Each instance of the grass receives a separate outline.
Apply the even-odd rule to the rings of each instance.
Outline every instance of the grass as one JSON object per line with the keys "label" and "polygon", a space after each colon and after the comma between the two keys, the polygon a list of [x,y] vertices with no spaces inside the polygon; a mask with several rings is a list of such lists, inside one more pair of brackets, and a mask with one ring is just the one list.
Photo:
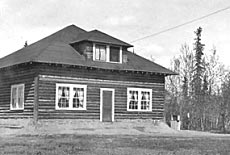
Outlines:
{"label": "grass", "polygon": [[207,155],[217,155],[215,154],[224,155],[228,155],[230,151],[230,139],[223,137],[183,137],[167,136],[169,137],[161,136],[133,135],[86,135],[64,134],[55,134],[50,135],[23,135],[11,137],[7,137],[1,138],[0,143],[0,154],[21,155],[19,154],[38,155],[71,155],[80,154],[89,155],[93,154],[100,155],[109,155],[107,154],[116,155],[145,155],[150,154],[165,155],[200,155],[198,154]]}
{"label": "grass", "polygon": [[211,134],[206,132],[186,131],[176,131],[168,127],[165,123],[139,120],[110,123],[102,123],[98,121],[76,120],[46,120],[40,123],[35,127],[30,125],[29,120],[24,124],[25,120],[21,120],[24,128],[8,128],[9,124],[11,125],[18,121],[12,120],[10,124],[8,120],[3,120],[2,125],[0,128],[0,155],[56,155],[134,155],[210,155],[226,155],[230,154],[230,135],[216,134]]}

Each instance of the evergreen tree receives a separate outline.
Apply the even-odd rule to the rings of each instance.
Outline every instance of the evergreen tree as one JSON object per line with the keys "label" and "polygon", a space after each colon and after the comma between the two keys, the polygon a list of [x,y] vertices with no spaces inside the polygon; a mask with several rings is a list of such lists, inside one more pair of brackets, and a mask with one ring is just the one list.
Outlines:
{"label": "evergreen tree", "polygon": [[196,36],[194,45],[195,57],[195,66],[193,74],[193,94],[194,98],[193,107],[193,119],[192,117],[193,127],[196,129],[201,129],[203,130],[202,124],[203,112],[203,103],[202,88],[203,74],[205,70],[204,65],[204,63],[202,57],[205,54],[203,53],[204,47],[205,45],[201,43],[201,35],[202,29],[200,26],[195,32]]}
{"label": "evergreen tree", "polygon": [[205,45],[201,43],[201,35],[202,29],[200,26],[195,32],[196,36],[194,45],[195,57],[195,65],[193,81],[194,81],[194,92],[196,96],[202,95],[201,94],[201,90],[202,88],[201,89],[202,80],[204,69],[204,65],[202,61],[202,56],[205,54],[203,53],[204,47]]}
{"label": "evergreen tree", "polygon": [[167,96],[165,107],[166,111],[166,115],[170,116],[171,114],[180,113],[182,124],[182,129],[209,130],[214,130],[222,128],[223,131],[228,128],[229,128],[230,120],[230,73],[226,75],[226,69],[224,65],[220,62],[218,57],[216,47],[211,48],[212,54],[206,56],[203,52],[204,48],[204,44],[201,43],[201,35],[202,29],[199,27],[195,33],[196,35],[193,51],[192,51],[187,44],[182,44],[180,51],[182,51],[178,57],[174,57],[170,68],[180,74],[177,76],[170,76],[166,78],[166,82]]}
{"label": "evergreen tree", "polygon": [[27,41],[25,41],[24,47],[27,47],[28,45]]}

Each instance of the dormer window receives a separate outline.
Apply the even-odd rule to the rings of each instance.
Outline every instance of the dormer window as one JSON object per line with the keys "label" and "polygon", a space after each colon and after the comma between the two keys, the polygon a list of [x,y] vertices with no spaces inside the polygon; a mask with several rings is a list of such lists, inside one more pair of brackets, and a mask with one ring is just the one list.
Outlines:
{"label": "dormer window", "polygon": [[120,47],[116,47],[110,46],[110,62],[120,62]]}
{"label": "dormer window", "polygon": [[97,44],[94,43],[93,46],[93,60],[96,61],[101,61],[115,63],[122,63],[122,47],[120,46],[113,46]]}
{"label": "dormer window", "polygon": [[96,45],[95,48],[95,60],[100,61],[106,61],[106,46],[104,45]]}

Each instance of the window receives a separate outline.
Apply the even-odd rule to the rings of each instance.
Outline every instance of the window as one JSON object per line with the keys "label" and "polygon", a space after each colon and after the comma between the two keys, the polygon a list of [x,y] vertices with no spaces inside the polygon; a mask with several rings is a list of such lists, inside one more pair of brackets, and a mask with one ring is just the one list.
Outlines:
{"label": "window", "polygon": [[152,89],[132,88],[128,88],[127,91],[127,110],[130,111],[151,111],[152,109]]}
{"label": "window", "polygon": [[56,84],[56,109],[59,110],[86,110],[86,92],[87,86],[85,85],[66,84]]}
{"label": "window", "polygon": [[106,46],[102,45],[96,45],[95,50],[95,60],[102,61],[106,61]]}
{"label": "window", "polygon": [[115,47],[111,46],[110,49],[110,61],[113,62],[120,62],[120,47]]}
{"label": "window", "polygon": [[95,44],[94,42],[93,47],[93,60],[100,61],[116,63],[122,63],[122,47],[118,46],[101,45]]}
{"label": "window", "polygon": [[11,100],[10,109],[13,110],[23,110],[24,108],[24,84],[19,84],[17,85],[12,85],[11,88]]}

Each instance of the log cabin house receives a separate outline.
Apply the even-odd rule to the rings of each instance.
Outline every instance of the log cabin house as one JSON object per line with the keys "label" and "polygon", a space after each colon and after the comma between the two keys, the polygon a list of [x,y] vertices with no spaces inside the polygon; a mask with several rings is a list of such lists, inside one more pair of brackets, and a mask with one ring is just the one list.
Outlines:
{"label": "log cabin house", "polygon": [[74,25],[70,25],[55,33],[28,46],[0,59],[0,119],[13,118],[32,118],[36,121],[40,119],[91,119],[109,122],[125,119],[151,119],[158,120],[163,118],[164,106],[165,76],[174,75],[175,73],[161,66],[127,50],[129,48],[133,46],[98,30],[86,31]]}

